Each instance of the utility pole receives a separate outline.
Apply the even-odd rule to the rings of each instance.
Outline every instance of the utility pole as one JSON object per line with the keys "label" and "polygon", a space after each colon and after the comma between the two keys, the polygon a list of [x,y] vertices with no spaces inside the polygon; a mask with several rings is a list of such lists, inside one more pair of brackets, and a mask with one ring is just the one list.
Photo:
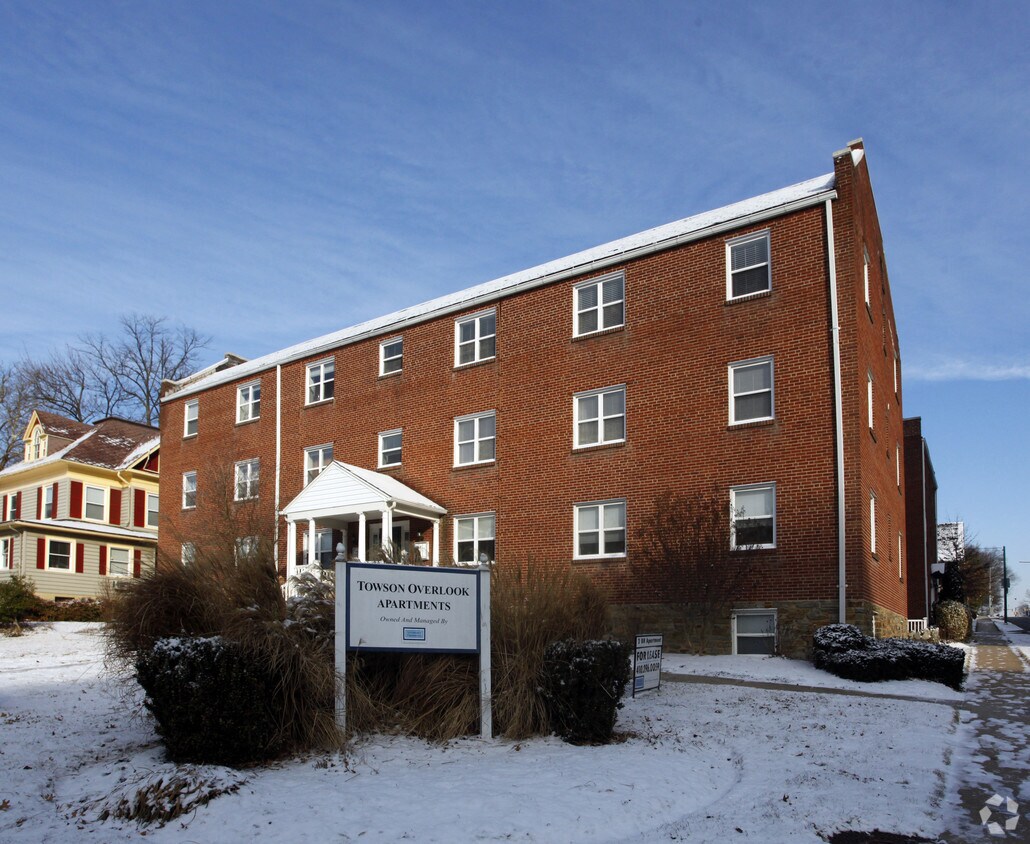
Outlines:
{"label": "utility pole", "polygon": [[1006,624],[1008,623],[1008,616],[1007,607],[1009,584],[1009,579],[1007,575],[1006,550],[1006,546],[1002,546],[1003,578],[1003,619]]}

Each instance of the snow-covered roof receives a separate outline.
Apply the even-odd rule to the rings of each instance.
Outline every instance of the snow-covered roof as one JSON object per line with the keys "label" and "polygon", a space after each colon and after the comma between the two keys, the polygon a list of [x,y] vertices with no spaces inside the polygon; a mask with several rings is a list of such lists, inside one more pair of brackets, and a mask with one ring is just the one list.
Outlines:
{"label": "snow-covered roof", "polygon": [[161,401],[167,401],[195,393],[223,383],[239,380],[292,361],[301,359],[370,337],[489,302],[518,291],[555,282],[567,277],[602,268],[611,264],[694,240],[821,202],[832,195],[835,185],[834,174],[830,173],[800,183],[660,226],[527,269],[373,319],[201,377],[189,376],[167,393]]}
{"label": "snow-covered roof", "polygon": [[38,526],[50,530],[69,530],[94,534],[155,541],[157,537],[156,533],[128,528],[107,524],[94,523],[72,519],[53,519],[41,520],[24,518],[17,521],[25,524]]}

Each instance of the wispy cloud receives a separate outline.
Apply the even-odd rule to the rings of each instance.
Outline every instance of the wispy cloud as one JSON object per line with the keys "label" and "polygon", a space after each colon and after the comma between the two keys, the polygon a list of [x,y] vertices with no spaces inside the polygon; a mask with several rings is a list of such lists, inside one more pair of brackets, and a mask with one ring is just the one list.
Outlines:
{"label": "wispy cloud", "polygon": [[1030,362],[1014,362],[998,363],[965,359],[939,357],[905,366],[905,379],[917,381],[985,381],[1030,380]]}

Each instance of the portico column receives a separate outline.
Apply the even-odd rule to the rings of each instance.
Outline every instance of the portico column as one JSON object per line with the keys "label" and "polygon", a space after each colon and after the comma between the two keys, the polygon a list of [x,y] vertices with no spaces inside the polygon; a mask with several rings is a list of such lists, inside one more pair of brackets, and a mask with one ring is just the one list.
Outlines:
{"label": "portico column", "polygon": [[293,577],[296,573],[296,522],[287,518],[287,580]]}
{"label": "portico column", "polygon": [[364,512],[359,512],[358,544],[358,557],[359,561],[366,562],[366,516]]}
{"label": "portico column", "polygon": [[388,558],[392,559],[392,511],[387,508],[381,511],[382,521],[382,530],[381,539],[383,551]]}
{"label": "portico column", "polygon": [[440,519],[433,519],[432,560],[433,566],[440,566],[440,532],[442,523]]}
{"label": "portico column", "polygon": [[317,561],[316,534],[315,522],[314,518],[308,518],[308,556],[307,561],[309,565],[315,565]]}

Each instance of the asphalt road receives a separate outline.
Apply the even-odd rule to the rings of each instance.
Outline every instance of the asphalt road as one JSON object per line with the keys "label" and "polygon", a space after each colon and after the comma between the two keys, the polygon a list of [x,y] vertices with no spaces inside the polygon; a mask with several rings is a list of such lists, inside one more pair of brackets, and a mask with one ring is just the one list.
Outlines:
{"label": "asphalt road", "polygon": [[1009,618],[1009,622],[1020,627],[1024,633],[1030,633],[1030,617],[1020,616],[1018,617],[1010,615]]}

